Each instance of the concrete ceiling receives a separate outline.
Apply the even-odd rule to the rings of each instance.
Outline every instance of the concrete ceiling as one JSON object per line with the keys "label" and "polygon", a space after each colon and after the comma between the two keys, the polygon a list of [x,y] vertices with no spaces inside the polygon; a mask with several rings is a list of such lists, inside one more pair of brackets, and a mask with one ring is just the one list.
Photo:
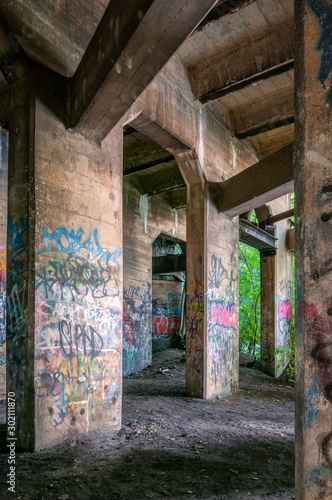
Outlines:
{"label": "concrete ceiling", "polygon": [[[177,57],[183,65],[191,78],[193,95],[200,102],[211,102],[227,111],[233,134],[237,139],[249,138],[261,159],[293,140],[293,116],[294,72],[291,65],[293,50],[293,38],[294,0],[220,0],[192,35],[188,37],[177,52]],[[75,72],[109,4],[110,0],[1,0],[1,12],[28,57],[64,76],[71,77]],[[0,94],[9,87],[0,73]],[[129,134],[124,147],[135,148],[134,139]],[[127,156],[135,159],[135,149]],[[145,163],[151,161],[146,158]]]}
{"label": "concrete ceiling", "polygon": [[25,52],[30,58],[64,76],[70,77],[74,74],[83,55],[110,1],[108,0],[1,0],[1,7],[2,12]]}

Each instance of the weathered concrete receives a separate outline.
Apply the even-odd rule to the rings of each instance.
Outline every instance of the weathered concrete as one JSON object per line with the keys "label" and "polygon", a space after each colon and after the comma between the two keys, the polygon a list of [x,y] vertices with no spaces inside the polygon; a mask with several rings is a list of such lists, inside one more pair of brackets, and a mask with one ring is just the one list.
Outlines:
{"label": "weathered concrete", "polygon": [[8,179],[8,132],[4,129],[0,129],[0,397],[5,397],[6,389],[6,305],[6,266],[7,262],[6,257],[7,231],[7,201]]}
{"label": "weathered concrete", "polygon": [[331,15],[332,1],[298,0],[295,4],[296,41],[295,124],[295,207],[296,319],[296,500],[315,500],[332,498],[332,458],[331,451],[332,383],[331,346],[332,324],[332,297],[331,292],[332,264],[332,141],[331,134],[332,122],[331,57],[332,43],[331,32],[332,20]]}
{"label": "weathered concrete", "polygon": [[19,82],[11,87],[11,109],[9,159],[8,296],[8,379],[7,390],[15,393],[18,419],[17,437],[19,446],[25,450],[35,450],[78,433],[101,428],[119,429],[121,420],[121,382],[122,254],[121,246],[122,232],[121,201],[122,179],[122,129],[114,131],[101,148],[65,130],[64,126],[34,96],[33,78],[29,81]]}

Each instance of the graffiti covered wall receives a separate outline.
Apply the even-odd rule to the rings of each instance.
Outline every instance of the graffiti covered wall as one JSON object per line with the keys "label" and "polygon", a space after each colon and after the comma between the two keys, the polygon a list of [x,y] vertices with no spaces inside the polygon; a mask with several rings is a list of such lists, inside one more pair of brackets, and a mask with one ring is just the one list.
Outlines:
{"label": "graffiti covered wall", "polygon": [[170,339],[173,335],[178,333],[180,325],[181,309],[181,305],[184,282],[176,280],[176,281],[153,280],[152,285],[152,294],[153,298],[152,303],[152,333],[154,341]]}
{"label": "graffiti covered wall", "polygon": [[7,209],[8,169],[8,133],[5,129],[0,129],[0,397],[4,397],[6,390],[6,348],[5,344],[6,330],[6,253],[7,217]]}

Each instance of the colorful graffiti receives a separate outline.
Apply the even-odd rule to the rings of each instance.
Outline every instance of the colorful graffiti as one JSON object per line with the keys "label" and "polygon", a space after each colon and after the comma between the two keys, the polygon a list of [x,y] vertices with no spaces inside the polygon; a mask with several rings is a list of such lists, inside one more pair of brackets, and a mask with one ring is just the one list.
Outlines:
{"label": "colorful graffiti", "polygon": [[238,316],[235,304],[227,304],[223,301],[218,302],[212,302],[210,306],[210,314],[211,324],[214,326],[218,325],[222,327],[236,329],[238,324]]}
{"label": "colorful graffiti", "polygon": [[9,249],[7,269],[8,291],[6,298],[7,314],[6,318],[7,324],[7,338],[8,346],[7,369],[17,397],[22,397],[26,392],[28,380],[27,373],[27,330],[28,312],[27,281],[28,274],[27,257],[27,247],[28,227],[23,218],[20,218],[18,222],[14,222],[12,217],[8,218],[8,237]]}
{"label": "colorful graffiti", "polygon": [[75,231],[60,227],[53,232],[44,227],[42,241],[46,245],[37,252],[35,280],[36,329],[35,379],[37,397],[47,405],[50,418],[50,426],[61,435],[65,435],[72,431],[74,425],[77,432],[98,428],[107,421],[114,426],[118,421],[112,409],[119,403],[120,385],[122,312],[120,305],[119,259],[121,255],[121,249],[110,252],[99,244],[98,230],[94,230],[85,237],[82,229]]}
{"label": "colorful graffiti", "polygon": [[208,344],[207,348],[208,356],[208,374],[210,382],[210,393],[218,393],[224,390],[228,391],[236,385],[237,375],[237,371],[234,366],[238,355],[237,351],[238,347],[237,333],[238,327],[238,313],[235,301],[235,296],[236,290],[233,270],[229,273],[227,269],[222,265],[222,258],[212,255],[210,264],[208,298],[208,319],[207,324]]}
{"label": "colorful graffiti", "polygon": [[151,319],[151,296],[149,284],[147,282],[147,290],[142,290],[138,287],[130,286],[128,290],[124,290],[123,303],[123,374],[126,375],[140,371],[151,363],[152,349],[152,340],[150,331]]}
{"label": "colorful graffiti", "polygon": [[4,245],[0,245],[0,367],[6,367],[6,356],[5,352],[6,344],[5,346],[6,338],[6,253]]}
{"label": "colorful graffiti", "polygon": [[180,324],[180,318],[175,316],[169,317],[155,317],[154,315],[152,322],[153,332],[154,338],[163,337],[167,337],[178,332],[178,328]]}

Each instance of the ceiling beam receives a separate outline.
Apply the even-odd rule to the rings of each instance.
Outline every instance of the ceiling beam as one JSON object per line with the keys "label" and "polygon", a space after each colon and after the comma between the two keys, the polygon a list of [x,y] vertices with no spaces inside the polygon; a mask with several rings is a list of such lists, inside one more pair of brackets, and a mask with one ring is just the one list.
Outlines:
{"label": "ceiling beam", "polygon": [[294,122],[294,88],[293,86],[279,92],[276,92],[254,102],[252,102],[244,106],[240,106],[229,112],[229,116],[233,131],[233,135],[239,139],[243,139],[250,137],[290,124]]}
{"label": "ceiling beam", "polygon": [[197,31],[202,31],[205,26],[220,19],[226,15],[231,13],[239,9],[252,2],[254,0],[219,0],[218,4],[214,7],[198,26]]}
{"label": "ceiling beam", "polygon": [[145,193],[148,196],[150,196],[168,192],[175,191],[182,188],[186,187],[186,184],[184,182],[181,184],[176,184],[172,186],[168,186],[163,188],[157,188],[152,191]]}
{"label": "ceiling beam", "polygon": [[294,189],[293,152],[293,144],[290,144],[261,161],[244,170],[238,174],[225,181],[218,184],[219,188],[217,196],[218,210],[230,217],[237,216],[282,196],[291,193]]}
{"label": "ceiling beam", "polygon": [[15,35],[11,29],[6,19],[1,10],[0,11],[0,70],[9,84],[11,84],[15,81],[18,80],[24,76],[27,70],[28,64],[28,59],[23,50]]}
{"label": "ceiling beam", "polygon": [[156,160],[130,168],[125,168],[123,175],[125,177],[142,172],[145,172],[154,168],[158,166],[162,166],[170,163],[175,161],[173,154],[168,156],[161,159],[160,158]]}
{"label": "ceiling beam", "polygon": [[261,81],[291,70],[294,66],[294,27],[292,22],[277,28],[273,27],[258,36],[249,39],[243,44],[227,54],[221,52],[207,60],[202,61],[188,70],[194,95],[202,104],[215,100]]}
{"label": "ceiling beam", "polygon": [[177,255],[170,255],[159,257],[152,257],[152,274],[154,275],[171,273],[178,272],[186,272],[186,254],[179,254]]}
{"label": "ceiling beam", "polygon": [[121,118],[182,43],[197,26],[215,4],[217,0],[202,0],[196,3],[185,0],[133,0],[126,3],[126,10],[121,2],[110,2],[73,78],[70,93],[70,111],[67,126],[76,127],[79,132],[93,140],[100,142]]}

